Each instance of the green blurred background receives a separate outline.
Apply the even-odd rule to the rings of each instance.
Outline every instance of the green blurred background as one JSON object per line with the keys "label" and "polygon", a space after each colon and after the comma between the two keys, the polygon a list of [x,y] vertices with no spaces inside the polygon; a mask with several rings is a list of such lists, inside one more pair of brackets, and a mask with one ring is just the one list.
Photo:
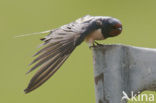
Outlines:
{"label": "green blurred background", "polygon": [[[26,66],[34,59],[31,56],[39,49],[35,48],[41,43],[40,38],[47,34],[36,35],[27,37],[13,38],[17,35],[47,30],[59,27],[87,14],[93,15],[110,16],[120,19],[123,24],[123,31],[120,36],[103,41],[101,42],[106,44],[111,43],[119,43],[131,45],[139,46],[143,47],[156,48],[156,12],[156,0],[0,0],[0,66],[0,103],[95,103],[94,84],[93,73],[92,52],[88,48],[88,46],[84,43],[75,50],[65,64],[61,68],[51,79],[39,88],[29,94],[24,94],[23,90],[26,87],[34,72],[28,75],[24,75],[30,67]],[[151,92],[154,94],[156,92]]]}

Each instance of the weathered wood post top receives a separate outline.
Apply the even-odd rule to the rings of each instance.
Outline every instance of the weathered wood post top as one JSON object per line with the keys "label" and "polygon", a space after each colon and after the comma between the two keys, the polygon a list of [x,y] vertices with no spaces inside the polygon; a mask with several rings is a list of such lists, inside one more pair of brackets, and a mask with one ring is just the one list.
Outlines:
{"label": "weathered wood post top", "polygon": [[125,92],[130,99],[132,91],[134,94],[140,93],[145,90],[156,90],[156,49],[145,48],[129,46],[125,45],[116,44],[114,45],[106,45],[94,47],[93,50],[94,67],[95,81],[96,102],[97,103],[126,103],[127,99],[122,97]]}

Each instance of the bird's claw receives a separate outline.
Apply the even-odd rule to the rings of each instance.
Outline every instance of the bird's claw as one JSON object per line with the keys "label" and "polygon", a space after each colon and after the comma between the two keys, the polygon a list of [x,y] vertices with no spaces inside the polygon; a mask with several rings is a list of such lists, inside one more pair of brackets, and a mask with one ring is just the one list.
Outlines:
{"label": "bird's claw", "polygon": [[102,46],[104,45],[97,42],[95,42],[96,46]]}
{"label": "bird's claw", "polygon": [[96,47],[96,45],[91,45],[93,46],[89,46],[90,49]]}
{"label": "bird's claw", "polygon": [[100,44],[96,42],[94,42],[92,46],[89,46],[90,49],[96,47],[100,47],[104,45],[102,44]]}

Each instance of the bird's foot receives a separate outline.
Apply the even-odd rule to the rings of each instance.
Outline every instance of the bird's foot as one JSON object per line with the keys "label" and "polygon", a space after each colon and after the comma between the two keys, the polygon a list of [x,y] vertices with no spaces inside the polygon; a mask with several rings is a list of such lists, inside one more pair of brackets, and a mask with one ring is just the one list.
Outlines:
{"label": "bird's foot", "polygon": [[88,47],[90,48],[90,49],[95,47],[97,46],[93,45]]}
{"label": "bird's foot", "polygon": [[96,46],[93,42],[93,45],[89,46],[90,49],[96,47]]}
{"label": "bird's foot", "polygon": [[103,46],[103,44],[101,44],[95,41],[91,46],[89,46],[90,49],[98,46],[99,47]]}
{"label": "bird's foot", "polygon": [[96,46],[103,46],[103,44],[101,44],[95,41],[94,44],[95,42],[94,46],[96,43]]}

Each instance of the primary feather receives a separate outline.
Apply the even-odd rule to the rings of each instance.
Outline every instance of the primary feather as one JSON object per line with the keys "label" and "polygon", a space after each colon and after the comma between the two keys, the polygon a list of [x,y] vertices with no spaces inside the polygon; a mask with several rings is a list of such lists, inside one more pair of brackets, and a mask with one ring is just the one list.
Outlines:
{"label": "primary feather", "polygon": [[46,46],[43,48],[34,55],[35,56],[39,56],[30,63],[30,65],[36,63],[27,73],[31,72],[32,71],[38,67],[40,67],[36,74],[33,76],[28,86],[25,90],[25,93],[27,93],[35,89],[41,85],[53,75],[65,61],[70,55],[71,53],[75,48],[77,46],[83,41],[88,34],[92,32],[96,29],[100,27],[96,26],[96,21],[102,17],[93,17],[88,15],[84,17],[77,20],[76,21],[53,30],[45,37],[40,40],[44,41],[45,42],[41,45]]}

